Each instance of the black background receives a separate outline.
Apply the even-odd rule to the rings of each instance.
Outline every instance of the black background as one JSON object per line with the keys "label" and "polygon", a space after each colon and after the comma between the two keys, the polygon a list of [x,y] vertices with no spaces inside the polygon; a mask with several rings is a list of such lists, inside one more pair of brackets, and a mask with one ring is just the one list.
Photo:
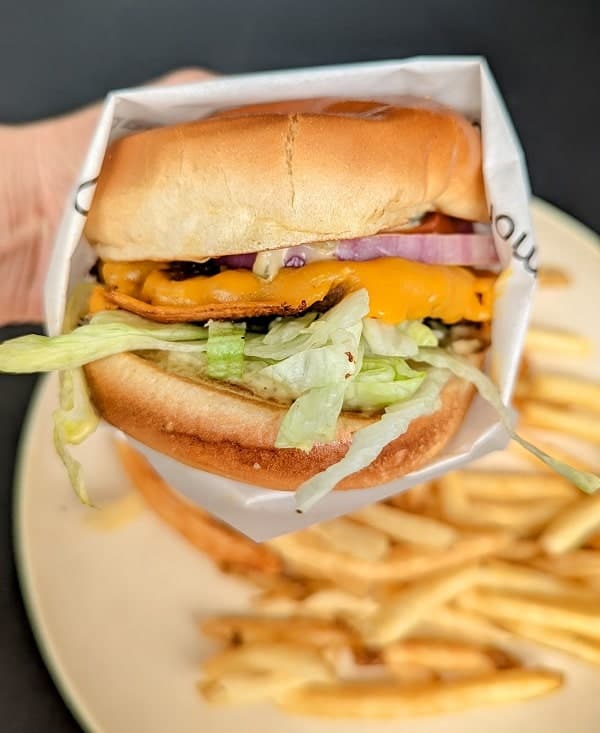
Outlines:
{"label": "black background", "polygon": [[[534,193],[566,210],[596,230],[600,230],[599,182],[600,76],[600,4],[595,0],[564,2],[534,0],[515,2],[421,0],[412,3],[401,0],[169,0],[104,0],[95,3],[78,0],[21,0],[17,3],[0,0],[0,122],[18,123],[57,114],[103,96],[109,89],[137,84],[179,66],[200,65],[226,73],[412,56],[422,54],[485,54],[503,92],[527,156]],[[18,433],[35,378],[1,376],[0,389],[0,727],[6,732],[75,731],[78,727],[59,698],[37,652],[23,612],[11,550],[11,487]],[[0,329],[0,341],[28,329]]]}

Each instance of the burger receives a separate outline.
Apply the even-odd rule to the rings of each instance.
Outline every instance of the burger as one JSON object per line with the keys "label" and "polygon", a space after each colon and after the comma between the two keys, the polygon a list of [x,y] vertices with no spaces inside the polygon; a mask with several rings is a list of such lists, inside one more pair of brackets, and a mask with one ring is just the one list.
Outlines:
{"label": "burger", "polygon": [[[269,489],[297,489],[297,508],[305,510],[331,489],[363,488],[385,483],[422,467],[443,449],[461,425],[476,386],[511,422],[490,380],[480,370],[489,344],[499,263],[488,223],[479,126],[452,110],[422,99],[347,100],[327,98],[262,104],[226,110],[205,119],[131,134],[111,144],[106,153],[85,227],[85,238],[95,253],[94,280],[72,296],[64,336],[27,338],[0,346],[0,368],[10,371],[62,369],[61,409],[56,414],[55,441],[82,495],[81,476],[64,446],[90,433],[96,413],[134,439],[189,466]],[[89,393],[94,412],[84,408]]]}

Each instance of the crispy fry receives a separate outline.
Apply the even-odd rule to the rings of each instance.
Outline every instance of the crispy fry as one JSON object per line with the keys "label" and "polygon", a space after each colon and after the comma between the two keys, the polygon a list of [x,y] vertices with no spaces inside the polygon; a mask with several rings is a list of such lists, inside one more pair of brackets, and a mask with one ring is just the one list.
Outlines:
{"label": "crispy fry", "polygon": [[483,615],[453,606],[446,605],[437,608],[432,612],[426,615],[414,630],[415,634],[453,641],[457,640],[476,645],[502,644],[508,640],[509,636],[506,631]]}
{"label": "crispy fry", "polygon": [[600,577],[600,553],[594,550],[586,549],[575,550],[561,555],[537,557],[530,561],[530,564],[540,569],[566,577],[585,579],[592,576]]}
{"label": "crispy fry", "polygon": [[421,684],[431,682],[436,679],[436,674],[433,669],[418,663],[404,662],[396,665],[392,664],[385,664],[396,681],[404,685],[408,685]]}
{"label": "crispy fry", "polygon": [[596,533],[586,539],[584,543],[585,547],[600,550],[600,533]]}
{"label": "crispy fry", "polygon": [[85,515],[87,524],[95,530],[108,532],[119,529],[129,523],[140,515],[145,510],[145,505],[139,494],[130,492],[123,496]]}
{"label": "crispy fry", "polygon": [[568,499],[579,496],[577,489],[567,481],[557,474],[552,474],[524,472],[466,470],[458,472],[454,472],[454,476],[459,480],[469,497],[474,499],[495,502],[529,501],[539,499],[564,498]]}
{"label": "crispy fry", "polygon": [[578,583],[560,578],[555,575],[530,568],[500,561],[492,561],[479,568],[477,582],[480,587],[503,591],[516,592],[522,592],[529,594],[563,598],[575,601],[590,602],[596,601],[600,605],[600,594],[593,591]]}
{"label": "crispy fry", "polygon": [[434,488],[432,482],[427,482],[413,486],[407,490],[388,499],[387,503],[398,508],[416,512],[425,509],[430,505]]}
{"label": "crispy fry", "polygon": [[375,528],[363,525],[346,518],[341,517],[314,526],[309,529],[323,540],[326,545],[333,550],[348,554],[361,560],[372,561],[379,560],[385,556],[389,549],[390,544],[387,535]]}
{"label": "crispy fry", "polygon": [[461,607],[482,613],[492,618],[514,622],[523,622],[546,626],[588,636],[600,640],[600,613],[598,613],[598,604],[589,602],[585,603],[572,601],[568,598],[552,598],[485,590],[471,590],[460,596],[456,601]]}
{"label": "crispy fry", "polygon": [[586,380],[571,375],[541,372],[532,375],[529,382],[530,399],[545,401],[572,407],[577,407],[596,412],[600,411],[600,383]]}
{"label": "crispy fry", "polygon": [[584,358],[590,355],[592,351],[592,343],[588,338],[572,332],[538,327],[530,327],[526,335],[525,347],[527,355],[534,356],[539,353],[560,356]]}
{"label": "crispy fry", "polygon": [[560,630],[554,629],[539,625],[521,622],[504,622],[505,626],[513,633],[524,638],[562,651],[591,663],[600,665],[600,642],[585,637]]}
{"label": "crispy fry", "polygon": [[278,573],[281,568],[281,561],[273,552],[263,545],[258,544],[226,526],[173,492],[141,455],[134,450],[124,441],[116,440],[116,449],[130,480],[151,508],[198,549],[207,554],[217,563],[230,563],[238,567],[259,570],[263,573]]}
{"label": "crispy fry", "polygon": [[392,671],[401,671],[405,665],[419,665],[433,670],[439,674],[450,673],[474,676],[493,672],[496,667],[494,657],[482,648],[462,643],[428,639],[408,639],[390,644],[382,650],[382,656],[385,663]]}
{"label": "crispy fry", "polygon": [[558,407],[550,406],[544,403],[527,400],[521,405],[521,419],[525,425],[565,433],[591,442],[600,444],[600,420],[597,415],[581,411],[569,410]]}
{"label": "crispy fry", "polygon": [[288,691],[311,681],[332,682],[335,678],[331,667],[321,655],[313,649],[298,644],[280,643],[251,643],[227,649],[206,660],[203,664],[204,679],[198,685],[199,690],[208,702],[216,704],[236,704],[277,697]]}
{"label": "crispy fry", "polygon": [[230,647],[204,660],[202,664],[202,671],[205,678],[213,679],[228,672],[246,670],[261,670],[303,675],[305,681],[311,679],[318,679],[328,681],[333,679],[333,673],[331,668],[316,649],[299,643],[278,641],[274,642],[251,642],[238,646]]}
{"label": "crispy fry", "polygon": [[279,552],[289,566],[306,574],[310,577],[335,578],[339,586],[351,592],[360,592],[383,583],[404,582],[445,569],[456,567],[490,555],[505,547],[510,541],[509,535],[498,532],[484,532],[464,536],[452,547],[444,551],[418,550],[400,546],[393,547],[387,557],[380,561],[370,563],[329,551],[312,541],[308,535],[300,533],[278,537],[267,543]]}
{"label": "crispy fry", "polygon": [[333,621],[295,617],[276,618],[268,617],[223,615],[204,619],[201,623],[200,629],[206,636],[230,643],[269,642],[299,642],[317,648],[337,647],[344,646],[350,647],[358,645],[359,639],[353,631]]}
{"label": "crispy fry", "polygon": [[536,534],[571,499],[570,488],[568,496],[554,496],[550,498],[511,502],[507,501],[497,502],[470,500],[468,493],[468,485],[461,477],[468,472],[446,474],[439,482],[442,512],[446,518],[464,527],[504,530],[520,537],[529,537]]}
{"label": "crispy fry", "polygon": [[353,517],[371,527],[383,532],[396,541],[428,546],[436,548],[445,549],[457,541],[459,534],[454,528],[442,522],[437,520],[403,511],[395,507],[386,506],[382,504],[375,504],[364,507],[353,513]]}
{"label": "crispy fry", "polygon": [[571,278],[569,274],[561,268],[550,266],[541,266],[538,270],[538,274],[537,278],[538,286],[543,288],[548,287],[564,287],[571,284]]}
{"label": "crispy fry", "polygon": [[364,623],[363,634],[369,646],[380,647],[403,637],[418,624],[419,620],[433,609],[447,602],[474,584],[477,578],[477,566],[468,566],[457,570],[441,573],[414,582],[410,585],[397,591],[387,598],[376,614]]}
{"label": "crispy fry", "polygon": [[600,493],[592,496],[584,496],[574,503],[568,506],[554,518],[541,535],[539,541],[544,550],[549,554],[560,554],[575,549],[583,544],[585,540],[600,528]]}
{"label": "crispy fry", "polygon": [[496,555],[497,557],[505,560],[518,561],[527,561],[541,554],[541,549],[539,545],[536,541],[532,540],[517,539],[512,543],[501,550]]}
{"label": "crispy fry", "polygon": [[455,712],[481,706],[513,702],[549,693],[561,685],[563,676],[555,671],[536,669],[508,669],[477,678],[405,686],[384,681],[342,682],[329,685],[308,685],[285,696],[279,705],[285,711],[302,715],[336,718],[373,719],[402,718]]}

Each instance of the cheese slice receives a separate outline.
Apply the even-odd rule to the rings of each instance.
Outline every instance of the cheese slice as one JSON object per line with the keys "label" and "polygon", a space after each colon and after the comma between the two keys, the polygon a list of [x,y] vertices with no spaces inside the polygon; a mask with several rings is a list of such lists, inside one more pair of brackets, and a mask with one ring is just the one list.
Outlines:
{"label": "cheese slice", "polygon": [[102,276],[107,287],[156,306],[193,306],[214,304],[271,303],[286,304],[293,308],[308,307],[325,298],[332,289],[341,288],[346,292],[364,288],[369,292],[371,316],[393,323],[430,317],[449,323],[465,320],[482,322],[491,320],[495,275],[478,275],[463,267],[425,264],[396,258],[382,258],[365,262],[317,261],[300,268],[284,268],[271,280],[261,279],[251,271],[226,269],[213,276],[200,276],[178,281],[170,279],[164,263],[151,262],[105,262],[102,266]]}

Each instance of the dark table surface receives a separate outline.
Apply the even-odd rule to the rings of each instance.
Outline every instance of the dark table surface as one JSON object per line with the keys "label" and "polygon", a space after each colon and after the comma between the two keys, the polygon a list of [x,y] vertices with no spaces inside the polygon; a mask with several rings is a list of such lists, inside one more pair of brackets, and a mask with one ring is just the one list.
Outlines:
{"label": "dark table surface", "polygon": [[[137,84],[177,66],[200,65],[226,73],[433,54],[485,54],[504,94],[528,158],[533,191],[600,231],[599,180],[600,70],[600,4],[595,0],[506,2],[427,0],[408,2],[401,0],[187,0],[104,0],[99,4],[76,0],[22,0],[18,3],[2,3],[0,20],[0,122],[21,122],[59,113],[103,96],[109,89]],[[14,462],[21,426],[35,377],[3,375],[0,381],[0,720],[5,733],[75,731],[79,729],[58,694],[39,656],[22,607],[12,552],[12,486]],[[31,329],[19,328],[0,329],[0,341]]]}

